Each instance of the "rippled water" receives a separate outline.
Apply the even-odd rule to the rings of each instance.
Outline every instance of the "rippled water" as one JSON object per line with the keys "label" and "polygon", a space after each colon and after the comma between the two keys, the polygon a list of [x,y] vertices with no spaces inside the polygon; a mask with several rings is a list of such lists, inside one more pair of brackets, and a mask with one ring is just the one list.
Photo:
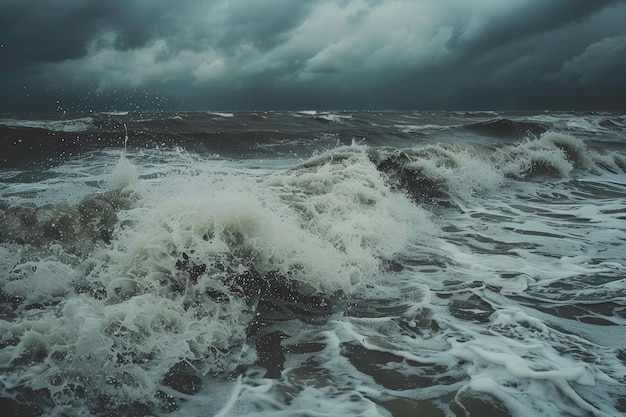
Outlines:
{"label": "rippled water", "polygon": [[255,114],[101,115],[71,121],[0,119],[10,144],[0,175],[0,387],[3,405],[21,415],[238,415],[615,416],[626,411],[626,295],[624,274],[626,237],[626,157],[624,153],[624,116],[609,114],[386,113],[304,112]]}

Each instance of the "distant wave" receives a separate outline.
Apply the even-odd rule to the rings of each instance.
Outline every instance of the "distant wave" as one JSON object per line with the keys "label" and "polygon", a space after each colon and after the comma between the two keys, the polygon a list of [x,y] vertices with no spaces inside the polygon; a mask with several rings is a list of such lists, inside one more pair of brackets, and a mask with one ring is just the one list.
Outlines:
{"label": "distant wave", "polygon": [[234,113],[216,112],[209,112],[209,114],[218,116],[227,118],[231,118],[234,117]]}
{"label": "distant wave", "polygon": [[129,115],[129,112],[127,111],[109,111],[107,112],[101,112],[100,114],[104,115],[115,116],[125,116]]}
{"label": "distant wave", "polygon": [[0,119],[0,124],[9,127],[31,128],[44,129],[59,132],[80,132],[88,130],[93,127],[93,117],[82,117],[82,118],[63,120],[38,120],[16,119],[8,118]]}
{"label": "distant wave", "polygon": [[500,119],[492,119],[487,121],[469,124],[464,127],[471,131],[485,135],[506,138],[521,138],[529,136],[537,136],[547,131],[549,129],[541,124],[522,121],[516,121],[505,118]]}
{"label": "distant wave", "polygon": [[238,157],[244,152],[249,157],[264,158],[282,155],[310,156],[312,152],[326,151],[339,143],[349,144],[351,137],[365,138],[364,144],[372,146],[412,147],[417,141],[444,142],[469,140],[485,144],[514,141],[535,138],[548,131],[566,133],[583,140],[592,139],[598,143],[610,143],[613,149],[621,145],[626,127],[626,117],[619,114],[531,113],[527,114],[480,112],[475,113],[331,111],[304,110],[306,111],[253,113],[245,112],[182,112],[178,113],[142,112],[110,112],[64,120],[13,118],[0,118],[0,129],[5,146],[1,160],[7,165],[18,165],[26,162],[51,161],[69,155],[76,156],[89,151],[109,147],[123,146],[125,133],[124,126],[128,127],[129,147],[143,148],[157,146],[180,147],[206,151],[210,153]]}

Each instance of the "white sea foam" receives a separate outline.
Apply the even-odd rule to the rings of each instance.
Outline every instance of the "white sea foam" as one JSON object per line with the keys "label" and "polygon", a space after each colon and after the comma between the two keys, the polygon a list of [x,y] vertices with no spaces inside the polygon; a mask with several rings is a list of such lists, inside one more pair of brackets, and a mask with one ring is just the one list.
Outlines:
{"label": "white sea foam", "polygon": [[71,286],[78,278],[78,272],[74,270],[67,264],[54,260],[45,260],[30,261],[22,263],[12,269],[11,275],[4,277],[0,283],[3,292],[23,298],[26,303],[30,304],[51,302],[58,301],[66,297],[71,291]]}

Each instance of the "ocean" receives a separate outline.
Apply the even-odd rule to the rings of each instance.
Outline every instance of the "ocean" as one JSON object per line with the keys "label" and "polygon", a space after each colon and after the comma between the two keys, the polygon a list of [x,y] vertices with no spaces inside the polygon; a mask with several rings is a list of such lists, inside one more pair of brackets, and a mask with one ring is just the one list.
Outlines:
{"label": "ocean", "polygon": [[0,116],[0,406],[12,416],[474,416],[617,416],[626,414],[626,114],[594,112],[429,112],[415,111],[155,112],[132,112]]}

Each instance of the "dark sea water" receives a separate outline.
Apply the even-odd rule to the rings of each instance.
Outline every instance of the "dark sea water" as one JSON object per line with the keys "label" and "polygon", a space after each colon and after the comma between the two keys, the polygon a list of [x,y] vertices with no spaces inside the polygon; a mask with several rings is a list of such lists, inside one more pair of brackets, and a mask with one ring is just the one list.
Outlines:
{"label": "dark sea water", "polygon": [[393,112],[306,112],[238,113],[102,113],[85,116],[0,116],[0,407],[13,416],[429,416],[618,416],[626,414],[626,115],[613,113]]}

